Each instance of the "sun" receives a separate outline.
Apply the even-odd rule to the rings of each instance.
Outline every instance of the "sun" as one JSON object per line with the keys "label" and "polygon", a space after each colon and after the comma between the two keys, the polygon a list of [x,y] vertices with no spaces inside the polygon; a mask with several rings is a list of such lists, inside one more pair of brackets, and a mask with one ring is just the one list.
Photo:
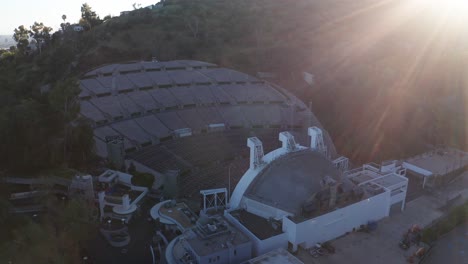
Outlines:
{"label": "sun", "polygon": [[434,12],[438,12],[441,14],[457,17],[458,18],[463,17],[468,20],[468,0],[426,0],[422,1],[418,0],[422,4],[427,4]]}

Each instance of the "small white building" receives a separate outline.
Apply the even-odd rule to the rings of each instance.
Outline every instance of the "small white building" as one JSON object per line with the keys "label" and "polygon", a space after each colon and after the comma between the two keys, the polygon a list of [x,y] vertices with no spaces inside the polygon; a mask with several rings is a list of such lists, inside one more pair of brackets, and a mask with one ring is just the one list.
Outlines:
{"label": "small white building", "polygon": [[132,185],[131,180],[133,176],[119,171],[108,170],[98,177],[99,187],[101,190],[98,194],[98,199],[101,219],[108,217],[121,220],[124,219],[127,223],[131,218],[132,214],[137,210],[139,202],[145,197],[148,192],[148,188],[139,186]]}
{"label": "small white building", "polygon": [[457,149],[449,148],[439,148],[405,160],[401,165],[405,168],[413,175],[422,179],[422,184],[423,188],[427,186],[435,187],[437,185],[445,183],[451,180],[463,171],[465,170],[468,165],[468,153]]}
{"label": "small white building", "polygon": [[74,24],[73,29],[75,32],[79,32],[84,31],[84,27],[80,25],[75,25]]}

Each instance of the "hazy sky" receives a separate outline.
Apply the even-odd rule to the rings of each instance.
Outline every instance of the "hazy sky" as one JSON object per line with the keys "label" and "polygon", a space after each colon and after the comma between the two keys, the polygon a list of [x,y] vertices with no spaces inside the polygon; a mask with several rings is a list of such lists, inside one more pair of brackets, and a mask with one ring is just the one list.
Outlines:
{"label": "hazy sky", "polygon": [[35,21],[42,22],[46,25],[51,27],[55,30],[58,29],[62,20],[61,18],[64,13],[67,17],[67,22],[73,23],[78,22],[81,15],[80,9],[82,4],[87,2],[98,15],[102,18],[107,15],[119,15],[121,11],[129,10],[133,10],[132,3],[140,3],[142,7],[157,3],[160,0],[71,0],[8,0],[2,2],[0,10],[0,35],[12,35],[14,29],[21,25],[25,25],[28,29]]}

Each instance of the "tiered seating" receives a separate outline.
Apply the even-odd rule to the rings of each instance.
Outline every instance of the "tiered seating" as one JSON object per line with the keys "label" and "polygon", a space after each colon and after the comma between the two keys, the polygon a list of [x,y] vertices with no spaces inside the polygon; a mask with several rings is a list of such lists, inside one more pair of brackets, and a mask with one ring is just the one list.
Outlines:
{"label": "tiered seating", "polygon": [[198,102],[202,104],[212,104],[216,102],[216,98],[211,91],[210,87],[205,85],[200,85],[196,86],[192,86],[186,89],[190,89]]}
{"label": "tiered seating", "polygon": [[226,106],[224,107],[220,107],[219,110],[220,113],[227,124],[228,126],[233,127],[244,127],[247,125],[247,121],[245,120],[244,115],[240,106]]}
{"label": "tiered seating", "polygon": [[176,70],[172,71],[167,72],[170,78],[172,78],[177,85],[188,85],[198,83],[210,83],[211,81],[209,78],[200,73],[196,71]]}
{"label": "tiered seating", "polygon": [[110,76],[105,76],[97,77],[96,79],[108,92],[112,92],[114,90],[118,92],[119,91],[125,91],[134,89],[135,87],[128,79],[125,75],[115,75]]}
{"label": "tiered seating", "polygon": [[108,90],[110,89],[105,88],[102,84],[95,79],[82,79],[84,80],[80,80],[80,87],[81,89],[85,89],[96,95],[99,95],[111,92]]}
{"label": "tiered seating", "polygon": [[132,92],[127,94],[128,97],[134,102],[145,110],[146,112],[151,111],[162,108],[162,105],[156,102],[148,92],[144,91],[135,91],[137,92]]}
{"label": "tiered seating", "polygon": [[218,111],[216,107],[208,107],[204,108],[197,108],[196,110],[201,118],[208,124],[213,124],[224,123],[224,120]]}
{"label": "tiered seating", "polygon": [[81,99],[87,99],[91,97],[92,95],[92,93],[90,91],[83,87],[81,87],[81,90],[78,96]]}
{"label": "tiered seating", "polygon": [[[123,136],[109,126],[103,126],[95,129],[94,130],[94,135],[101,140],[105,142],[106,135],[107,136]],[[136,148],[136,145],[126,138],[124,138],[124,147],[126,150]]]}
{"label": "tiered seating", "polygon": [[182,162],[181,162],[175,157],[161,146],[153,146],[146,148],[135,153],[130,156],[130,158],[135,160],[155,170],[163,173],[168,170],[179,170],[183,171],[190,168]]}
{"label": "tiered seating", "polygon": [[149,115],[147,116],[146,116],[134,119],[135,122],[146,132],[152,135],[153,136],[160,138],[165,138],[171,135],[171,131],[157,118],[153,115]]}
{"label": "tiered seating", "polygon": [[109,65],[105,65],[91,71],[85,74],[85,76],[90,76],[102,74],[112,74],[114,71],[119,65],[120,64],[111,64]]}
{"label": "tiered seating", "polygon": [[160,62],[154,61],[144,61],[146,62],[141,62],[141,64],[144,70],[146,71],[150,71],[161,70],[161,69],[163,66]]}
{"label": "tiered seating", "polygon": [[90,99],[89,102],[91,103],[97,108],[103,112],[109,114],[112,118],[116,118],[118,119],[122,118],[127,115],[120,105],[116,102],[116,98],[108,96],[104,96],[106,97],[98,97]]}
{"label": "tiered seating", "polygon": [[263,107],[265,108],[264,112],[266,113],[266,117],[268,121],[269,125],[275,125],[279,126],[279,125],[283,124],[282,119],[280,107],[282,106],[276,105],[265,105],[261,107]]}
{"label": "tiered seating", "polygon": [[201,73],[213,79],[217,82],[225,83],[236,82],[246,82],[257,81],[257,79],[253,77],[243,73],[229,69],[221,68],[214,68],[212,69],[203,69],[197,70]]}
{"label": "tiered seating", "polygon": [[143,108],[140,107],[131,100],[127,95],[123,94],[119,94],[117,97],[118,101],[120,104],[126,111],[128,113],[131,115],[137,114],[141,114],[145,112]]}
{"label": "tiered seating", "polygon": [[117,71],[122,74],[128,72],[130,72],[141,71],[143,67],[142,67],[141,63],[126,63],[124,64],[119,64],[115,71]]}
{"label": "tiered seating", "polygon": [[281,122],[281,123],[287,125],[299,126],[303,125],[306,120],[304,116],[307,112],[297,113],[295,108],[293,107],[286,107],[282,106],[279,108],[282,121]]}
{"label": "tiered seating", "polygon": [[188,60],[176,60],[176,62],[177,62],[184,65],[191,67],[216,67],[216,65],[214,64],[200,61]]}
{"label": "tiered seating", "polygon": [[200,131],[205,128],[208,124],[207,122],[202,119],[194,107],[191,109],[187,109],[181,110],[177,112],[178,116],[188,125],[188,127],[192,128],[193,130]]}
{"label": "tiered seating", "polygon": [[177,112],[166,112],[162,113],[157,113],[156,115],[162,122],[165,126],[172,130],[175,130],[183,128],[188,128],[187,124],[186,124],[181,120],[177,114]]}
{"label": "tiered seating", "polygon": [[97,123],[106,120],[106,117],[102,114],[100,110],[98,109],[88,101],[81,101],[80,104],[80,108],[81,114]]}
{"label": "tiered seating", "polygon": [[182,105],[192,105],[196,104],[196,100],[194,95],[193,90],[188,87],[172,87],[170,90],[170,91],[177,99]]}
{"label": "tiered seating", "polygon": [[209,167],[202,171],[193,174],[188,177],[182,178],[179,184],[182,194],[186,197],[196,197],[199,195],[199,191],[203,189],[217,188],[221,187],[225,187],[225,185],[221,184],[220,177],[223,173],[223,167],[218,165],[214,165]]}
{"label": "tiered seating", "polygon": [[283,95],[274,88],[269,85],[263,84],[249,84],[250,90],[252,91],[256,91],[257,93],[261,93],[264,97],[268,98],[269,103],[270,102],[284,102],[286,99]]}
{"label": "tiered seating", "polygon": [[199,166],[208,164],[213,162],[232,159],[237,155],[239,155],[237,151],[239,147],[238,142],[233,144],[227,134],[219,133],[215,133],[213,134],[204,134],[175,140],[164,144],[171,152],[175,153],[191,164]]}
{"label": "tiered seating", "polygon": [[271,91],[268,91],[264,89],[265,85],[257,84],[258,85],[250,84],[248,85],[243,85],[247,91],[247,96],[251,99],[248,101],[255,102],[268,102],[270,98],[268,95]]}
{"label": "tiered seating", "polygon": [[238,102],[248,102],[253,101],[249,97],[248,86],[244,85],[241,85],[232,84],[228,85],[222,85],[218,87],[221,89],[232,97]]}
{"label": "tiered seating", "polygon": [[102,140],[95,136],[92,138],[94,138],[95,144],[96,154],[102,157],[108,156],[107,155],[107,147],[106,143]]}
{"label": "tiered seating", "polygon": [[[162,140],[162,144],[191,164],[202,167],[213,162],[218,163],[235,158],[248,156],[248,149],[245,145],[246,138],[257,135],[263,141],[265,150],[279,146],[277,131],[269,130],[263,131],[258,127],[271,127],[298,126],[308,122],[309,116],[302,102],[293,96],[282,90],[248,75],[232,70],[217,67],[213,64],[202,62],[181,60],[168,62],[142,62],[107,65],[89,72],[80,82],[81,114],[95,122],[95,136],[98,154],[106,155],[105,136],[119,135],[124,136],[125,149],[139,149],[145,145]],[[211,133],[167,141],[177,129],[190,128],[196,134],[206,131],[207,125],[224,123],[228,130],[217,134]],[[312,123],[317,123],[315,117],[311,115]],[[239,128],[255,128],[250,130]]]}
{"label": "tiered seating", "polygon": [[228,85],[224,85],[220,86],[223,90],[231,96],[236,99],[237,102],[280,102],[285,100],[277,91],[270,87],[266,85],[262,84],[245,84],[241,85],[237,84],[232,84]]}
{"label": "tiered seating", "polygon": [[141,145],[147,144],[152,141],[150,136],[143,131],[133,120],[124,120],[126,121],[118,122],[114,123],[110,125],[111,127],[127,138],[136,142]]}
{"label": "tiered seating", "polygon": [[164,66],[166,70],[169,70],[177,68],[183,68],[185,69],[187,67],[186,64],[185,64],[180,61],[174,60],[175,61],[158,62],[160,63]]}
{"label": "tiered seating", "polygon": [[230,97],[220,86],[210,86],[211,91],[214,96],[215,97],[217,102],[223,104],[227,103],[228,104],[232,104],[235,102],[234,98]]}
{"label": "tiered seating", "polygon": [[173,81],[165,71],[153,71],[155,72],[147,73],[153,83],[155,83],[158,85],[172,85],[173,83]]}
{"label": "tiered seating", "polygon": [[125,75],[128,77],[128,78],[135,86],[140,88],[151,87],[153,86],[153,83],[150,77],[146,73],[142,72],[137,72],[139,73],[133,73]]}
{"label": "tiered seating", "polygon": [[176,98],[174,96],[169,90],[170,89],[161,88],[163,89],[152,89],[147,91],[153,98],[155,100],[161,105],[162,105],[167,108],[179,106],[180,104]]}
{"label": "tiered seating", "polygon": [[266,106],[264,105],[249,105],[242,108],[242,110],[243,114],[248,121],[251,127],[252,126],[260,126],[267,125],[269,124],[268,119],[269,114]]}

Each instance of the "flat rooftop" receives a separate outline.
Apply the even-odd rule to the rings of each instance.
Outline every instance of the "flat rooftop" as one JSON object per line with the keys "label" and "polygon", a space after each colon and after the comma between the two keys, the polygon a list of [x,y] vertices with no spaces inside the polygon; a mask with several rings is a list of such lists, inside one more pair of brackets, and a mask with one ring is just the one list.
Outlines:
{"label": "flat rooftop", "polygon": [[406,180],[404,177],[393,174],[390,174],[375,180],[373,182],[383,187],[390,188],[388,187],[394,186],[400,183],[407,182],[407,178]]}
{"label": "flat rooftop", "polygon": [[177,222],[185,229],[186,229],[193,226],[195,222],[198,218],[197,217],[188,207],[185,203],[177,203],[174,207],[169,207],[161,206],[159,210],[161,214],[170,218]]}
{"label": "flat rooftop", "polygon": [[304,263],[291,254],[286,250],[282,248],[281,248],[274,250],[262,255],[248,261],[245,263],[252,264],[302,264]]}
{"label": "flat rooftop", "polygon": [[375,178],[375,172],[373,175],[372,172],[364,170],[356,174],[354,174],[350,177],[348,178],[352,181],[351,182],[357,185],[364,182],[369,181]]}
{"label": "flat rooftop", "polygon": [[429,152],[407,159],[406,162],[431,172],[434,174],[443,175],[468,165],[468,153],[459,150],[453,149],[438,149],[433,151]]}
{"label": "flat rooftop", "polygon": [[397,174],[392,173],[385,175],[381,175],[368,170],[364,170],[362,171],[349,177],[349,178],[351,182],[357,185],[367,182],[371,182],[376,184],[382,187],[389,188],[396,185],[400,183],[407,182],[407,180],[405,177],[396,175]]}
{"label": "flat rooftop", "polygon": [[[282,233],[282,223],[280,222],[272,223],[268,221],[268,220],[242,209],[240,210],[236,210],[229,213],[235,218],[260,240],[262,240],[278,235]],[[276,228],[273,226],[276,225]]]}
{"label": "flat rooftop", "polygon": [[[216,252],[226,250],[229,245],[235,246],[250,242],[249,238],[243,233],[238,229],[229,223],[224,217],[219,216],[215,218],[223,224],[223,229],[219,232],[217,232],[212,235],[205,237],[200,234],[196,228],[194,228],[184,234],[185,240],[190,246],[198,255],[203,256],[210,255]],[[183,246],[180,242],[175,246]]]}

